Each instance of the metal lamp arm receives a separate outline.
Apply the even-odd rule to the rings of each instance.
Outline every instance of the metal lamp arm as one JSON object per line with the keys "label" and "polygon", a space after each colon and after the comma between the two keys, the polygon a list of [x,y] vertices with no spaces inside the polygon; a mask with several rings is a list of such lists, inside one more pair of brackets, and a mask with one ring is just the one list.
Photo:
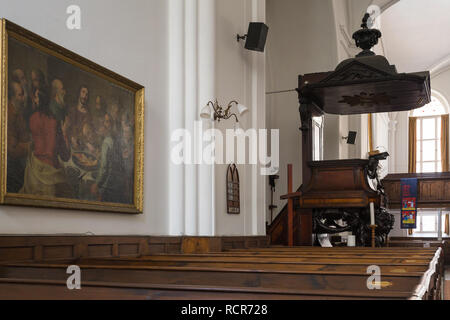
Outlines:
{"label": "metal lamp arm", "polygon": [[227,120],[233,116],[235,117],[236,122],[240,122],[239,121],[236,114],[233,113],[231,114],[226,117],[223,118],[226,120]]}
{"label": "metal lamp arm", "polygon": [[228,113],[233,105],[234,104],[238,105],[238,102],[234,100],[232,101],[228,104],[226,111],[225,109],[225,114],[229,114]]}
{"label": "metal lamp arm", "polygon": [[207,104],[207,105],[211,105],[214,111],[217,112],[217,110],[213,102],[211,101],[210,100]]}
{"label": "metal lamp arm", "polygon": [[229,103],[226,108],[226,109],[220,106],[217,101],[215,102],[209,101],[206,106],[211,106],[214,112],[214,121],[216,120],[221,121],[219,120],[223,119],[227,120],[234,116],[237,123],[238,122],[239,122],[237,115],[234,113],[230,113],[230,111],[234,103],[237,107],[238,106],[238,102],[234,100]]}

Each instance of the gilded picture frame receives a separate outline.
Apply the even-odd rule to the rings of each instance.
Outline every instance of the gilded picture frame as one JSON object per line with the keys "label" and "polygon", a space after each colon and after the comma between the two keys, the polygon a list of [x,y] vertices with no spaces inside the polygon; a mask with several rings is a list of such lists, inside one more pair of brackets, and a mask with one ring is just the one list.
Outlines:
{"label": "gilded picture frame", "polygon": [[[144,128],[144,87],[25,29],[5,19],[1,19],[0,36],[0,158],[0,205],[11,205],[69,209],[137,214],[143,212]],[[67,95],[76,101],[72,109],[66,99]],[[92,92],[99,94],[91,100]],[[62,107],[53,110],[54,105]],[[25,129],[20,131],[21,124]]]}

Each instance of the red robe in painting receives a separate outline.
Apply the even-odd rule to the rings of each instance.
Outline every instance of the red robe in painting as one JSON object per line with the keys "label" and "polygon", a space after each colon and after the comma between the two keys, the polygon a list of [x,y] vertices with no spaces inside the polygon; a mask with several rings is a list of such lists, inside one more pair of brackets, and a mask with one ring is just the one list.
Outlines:
{"label": "red robe in painting", "polygon": [[58,160],[58,155],[64,161],[68,161],[70,157],[70,152],[67,146],[66,140],[62,133],[60,125],[54,117],[48,116],[40,112],[35,112],[30,118],[29,124],[33,142],[33,155],[39,160],[55,168],[60,168],[60,164]]}

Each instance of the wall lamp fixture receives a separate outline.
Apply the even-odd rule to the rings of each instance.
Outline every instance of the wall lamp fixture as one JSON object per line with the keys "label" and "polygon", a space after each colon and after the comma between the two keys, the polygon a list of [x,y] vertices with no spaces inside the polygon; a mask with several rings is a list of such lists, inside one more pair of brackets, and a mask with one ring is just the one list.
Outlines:
{"label": "wall lamp fixture", "polygon": [[238,124],[239,122],[238,116],[234,113],[231,112],[231,108],[236,105],[239,116],[241,116],[247,112],[248,112],[248,108],[234,100],[228,103],[227,107],[221,107],[216,99],[215,102],[209,101],[205,107],[201,110],[200,117],[206,119],[212,119],[219,122],[223,119],[224,120],[230,119],[233,116]]}

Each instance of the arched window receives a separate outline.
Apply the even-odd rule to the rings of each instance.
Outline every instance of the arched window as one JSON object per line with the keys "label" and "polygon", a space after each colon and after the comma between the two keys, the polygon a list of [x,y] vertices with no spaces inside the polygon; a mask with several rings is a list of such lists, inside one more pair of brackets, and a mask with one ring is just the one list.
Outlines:
{"label": "arched window", "polygon": [[[424,107],[414,110],[410,113],[409,144],[409,168],[410,172],[424,173],[429,172],[440,172],[449,170],[448,143],[449,139],[449,109],[447,101],[442,95],[433,90],[431,102]],[[438,232],[438,225],[439,213],[433,210],[429,210],[419,209],[417,216],[417,229],[414,231],[419,234],[437,236]],[[445,215],[441,224],[444,232],[448,233],[448,215]],[[411,171],[411,165],[415,163],[415,168]],[[409,235],[413,235],[413,230],[409,229]]]}
{"label": "arched window", "polygon": [[413,110],[412,116],[415,117],[425,117],[438,116],[442,115],[447,114],[447,111],[440,99],[439,99],[434,96],[431,97],[431,102],[423,107],[418,109]]}
{"label": "arched window", "polygon": [[[430,103],[421,108],[412,111],[411,117],[416,118],[416,148],[415,152],[416,166],[416,173],[437,172],[442,172],[441,133],[441,128],[443,121],[442,116],[448,114],[448,109],[446,105],[444,105],[442,98],[439,98],[433,95]],[[448,132],[448,124],[443,124],[445,125]]]}

